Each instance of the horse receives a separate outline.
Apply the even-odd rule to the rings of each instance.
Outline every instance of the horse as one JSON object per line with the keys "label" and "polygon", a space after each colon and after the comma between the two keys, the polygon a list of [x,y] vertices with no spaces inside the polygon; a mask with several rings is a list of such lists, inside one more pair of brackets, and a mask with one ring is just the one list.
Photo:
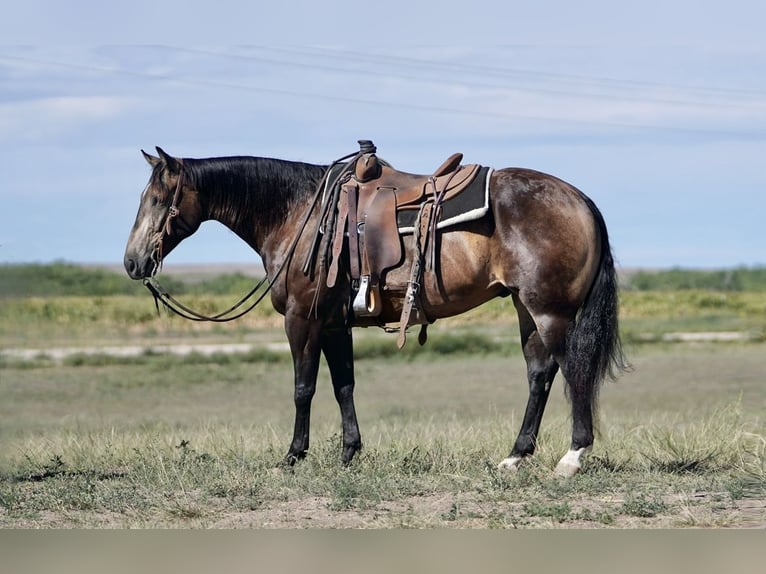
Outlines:
{"label": "horse", "polygon": [[[572,476],[581,470],[584,458],[593,445],[600,386],[606,378],[616,378],[626,367],[618,326],[618,289],[614,259],[604,218],[592,200],[568,182],[538,171],[519,167],[493,170],[488,182],[489,210],[485,216],[440,231],[438,255],[439,293],[421,292],[421,310],[430,322],[465,312],[495,298],[511,296],[518,318],[522,352],[526,362],[529,395],[521,427],[509,454],[497,468],[515,472],[525,458],[534,453],[546,403],[556,374],[561,370],[571,410],[571,446],[555,467],[557,475]],[[146,280],[157,273],[165,256],[209,219],[222,223],[260,255],[268,278],[272,305],[283,317],[294,369],[294,433],[284,462],[291,465],[308,455],[311,404],[322,354],[326,360],[342,421],[341,463],[349,464],[362,445],[354,401],[355,377],[353,343],[354,312],[351,306],[354,286],[349,278],[348,262],[342,263],[338,281],[328,288],[325,267],[308,274],[302,263],[316,246],[311,230],[321,225],[318,197],[329,166],[273,158],[240,156],[201,158],[176,158],[157,147],[158,157],[141,150],[152,171],[125,249],[124,266],[131,279]],[[403,289],[382,289],[383,306],[379,320],[382,324],[397,322],[403,305]],[[405,248],[405,262],[387,273],[385,285],[407,285],[413,249]],[[414,238],[401,237],[406,245]]]}

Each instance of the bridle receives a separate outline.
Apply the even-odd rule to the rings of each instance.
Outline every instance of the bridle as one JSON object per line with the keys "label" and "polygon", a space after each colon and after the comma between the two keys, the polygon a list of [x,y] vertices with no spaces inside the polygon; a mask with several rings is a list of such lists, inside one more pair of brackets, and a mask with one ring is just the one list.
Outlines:
{"label": "bridle", "polygon": [[[321,196],[328,186],[328,179],[335,166],[351,158],[347,165],[352,165],[362,153],[354,152],[336,160],[328,167],[319,182],[312,201],[306,213],[299,229],[288,250],[284,260],[270,281],[267,274],[243,297],[229,309],[213,315],[207,315],[193,310],[171,295],[157,280],[155,276],[161,270],[164,255],[163,250],[163,242],[166,235],[170,236],[174,220],[180,217],[179,204],[181,197],[184,175],[183,159],[176,159],[180,166],[178,179],[171,204],[166,213],[164,221],[156,233],[155,246],[152,256],[155,264],[151,276],[143,279],[144,284],[154,297],[155,307],[159,313],[159,303],[177,315],[192,321],[221,323],[238,319],[251,311],[263,300],[294,255],[298,242],[302,235]],[[245,308],[247,301],[253,297],[265,283],[265,290]]]}
{"label": "bridle", "polygon": [[[174,297],[163,287],[156,278],[156,274],[161,270],[164,257],[164,238],[172,233],[173,223],[180,216],[180,209],[179,205],[181,197],[184,177],[184,167],[182,159],[176,159],[180,167],[177,181],[171,204],[166,213],[163,221],[155,235],[155,246],[151,256],[155,264],[151,276],[143,280],[144,284],[154,297],[155,307],[159,313],[159,303],[177,315],[189,320],[203,322],[227,322],[240,318],[252,310],[265,296],[270,291],[273,281],[269,282],[265,291],[253,302],[247,308],[241,309],[247,302],[268,280],[268,276],[264,276],[248,293],[230,308],[222,312],[212,315],[206,315],[190,308]],[[274,280],[281,273],[284,263],[275,275]]]}
{"label": "bridle", "polygon": [[182,159],[176,159],[180,167],[176,186],[171,204],[165,215],[163,223],[159,226],[158,230],[155,234],[155,246],[152,254],[152,258],[155,264],[151,275],[153,277],[161,270],[164,257],[164,250],[163,248],[165,236],[170,236],[173,222],[180,214],[180,208],[178,207],[181,197],[184,175],[184,167]]}

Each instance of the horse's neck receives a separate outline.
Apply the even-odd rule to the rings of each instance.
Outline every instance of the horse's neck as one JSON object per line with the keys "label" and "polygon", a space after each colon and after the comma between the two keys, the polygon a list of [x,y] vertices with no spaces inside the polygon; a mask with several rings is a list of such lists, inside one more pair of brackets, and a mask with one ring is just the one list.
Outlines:
{"label": "horse's neck", "polygon": [[321,170],[321,166],[313,166],[280,160],[273,160],[258,158],[222,158],[217,164],[210,164],[213,169],[206,179],[207,187],[198,190],[207,206],[207,218],[223,224],[261,254],[268,237],[288,235],[280,230],[291,224],[291,220],[299,216],[291,212],[304,202],[300,201],[301,191],[311,186],[315,175],[312,171]]}
{"label": "horse's neck", "polygon": [[243,201],[237,195],[248,192],[244,189],[238,188],[229,188],[226,193],[222,193],[218,190],[200,190],[201,195],[207,206],[207,214],[206,219],[214,220],[222,224],[247,241],[246,235],[249,235],[252,231],[251,226],[246,225],[245,213],[242,205]]}

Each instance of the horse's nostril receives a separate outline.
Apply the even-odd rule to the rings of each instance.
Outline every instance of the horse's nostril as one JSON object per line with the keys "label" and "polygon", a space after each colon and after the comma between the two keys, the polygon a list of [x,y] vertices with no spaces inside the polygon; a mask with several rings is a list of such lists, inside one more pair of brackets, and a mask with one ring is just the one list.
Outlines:
{"label": "horse's nostril", "polygon": [[137,265],[134,259],[126,257],[124,260],[124,264],[125,268],[129,275],[133,276],[136,270],[137,266]]}

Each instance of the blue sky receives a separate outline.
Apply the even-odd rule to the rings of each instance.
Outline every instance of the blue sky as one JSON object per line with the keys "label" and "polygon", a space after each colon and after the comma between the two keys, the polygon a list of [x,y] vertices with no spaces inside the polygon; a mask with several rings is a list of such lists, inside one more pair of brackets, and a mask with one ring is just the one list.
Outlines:
{"label": "blue sky", "polygon": [[[293,3],[262,7],[224,1],[198,9],[174,0],[157,5],[140,0],[118,8],[94,2],[31,2],[5,7],[0,37],[0,263],[66,261],[94,263],[121,263],[124,247],[149,170],[139,151],[159,145],[173,155],[196,157],[246,154],[325,163],[354,150],[357,138],[374,139],[380,155],[402,170],[428,172],[454,151],[464,152],[466,162],[502,167],[523,166],[551,173],[574,184],[592,197],[605,215],[618,261],[624,267],[725,267],[766,264],[765,202],[766,126],[766,5],[756,0],[721,3],[648,1],[634,7],[615,6],[613,2],[473,2],[470,8],[441,3],[389,2],[387,10],[369,3]],[[257,256],[222,226],[210,222],[169,256],[168,263],[257,262]]]}

